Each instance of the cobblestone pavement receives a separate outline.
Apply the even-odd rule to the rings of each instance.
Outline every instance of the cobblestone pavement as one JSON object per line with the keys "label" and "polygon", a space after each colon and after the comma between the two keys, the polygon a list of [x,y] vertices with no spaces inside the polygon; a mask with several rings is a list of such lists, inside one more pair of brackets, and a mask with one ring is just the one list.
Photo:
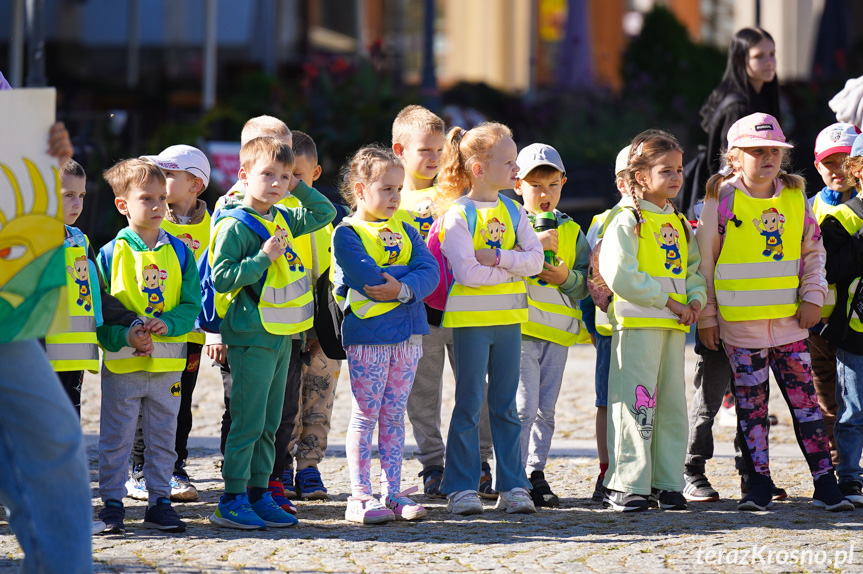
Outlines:
{"label": "cobblestone pavement", "polygon": [[[346,376],[343,371],[333,419],[330,454],[320,468],[332,496],[329,501],[299,502],[300,524],[294,528],[250,533],[212,527],[207,520],[221,492],[218,445],[222,395],[218,371],[204,364],[195,397],[195,415],[189,472],[202,494],[201,502],[176,505],[190,526],[185,535],[157,535],[140,527],[145,505],[127,498],[127,536],[94,538],[94,562],[97,572],[161,573],[234,572],[583,572],[863,572],[863,541],[859,535],[863,511],[833,514],[811,507],[811,480],[793,436],[787,406],[776,404],[771,408],[781,423],[771,430],[774,480],[789,491],[789,499],[760,514],[735,511],[740,487],[729,455],[733,429],[716,427],[718,457],[708,466],[709,476],[724,498],[718,503],[691,504],[685,512],[653,511],[633,515],[608,512],[589,500],[598,469],[593,444],[593,350],[582,346],[571,350],[563,392],[557,408],[558,426],[546,475],[561,500],[561,508],[517,518],[498,511],[488,502],[481,517],[452,517],[446,513],[445,502],[415,497],[430,510],[423,522],[365,526],[345,523],[343,517],[349,486],[343,439],[351,406]],[[89,375],[85,381],[83,425],[90,442],[91,479],[96,479],[99,390],[98,379]],[[4,520],[0,520],[0,574],[16,570],[21,553]],[[403,467],[403,488],[419,483],[419,463],[408,457]],[[452,403],[451,376],[446,387],[445,426]],[[692,373],[693,355],[689,347],[687,373]],[[780,397],[775,385],[771,397]]]}

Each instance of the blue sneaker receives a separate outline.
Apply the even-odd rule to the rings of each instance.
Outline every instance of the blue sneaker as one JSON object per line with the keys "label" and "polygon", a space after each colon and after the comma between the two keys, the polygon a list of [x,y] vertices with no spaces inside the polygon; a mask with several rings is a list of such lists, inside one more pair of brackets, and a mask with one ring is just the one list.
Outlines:
{"label": "blue sneaker", "polygon": [[265,530],[268,526],[251,508],[247,494],[242,494],[237,496],[234,500],[226,501],[224,496],[220,498],[218,506],[215,512],[209,517],[209,521],[215,525],[223,527],[245,530]]}
{"label": "blue sneaker", "polygon": [[100,534],[125,534],[125,526],[124,521],[125,515],[125,511],[122,501],[109,499],[104,502],[104,507],[99,513],[99,521],[104,524],[104,528],[101,529]]}
{"label": "blue sneaker", "polygon": [[282,482],[284,490],[284,494],[287,499],[294,498],[296,497],[295,487],[294,472],[293,467],[289,467],[284,470],[282,478]]}
{"label": "blue sneaker", "polygon": [[272,493],[268,491],[263,494],[261,499],[251,505],[251,509],[267,526],[279,528],[282,527],[288,527],[298,524],[297,518],[286,512],[278,505],[273,500]]}
{"label": "blue sneaker", "polygon": [[295,482],[296,491],[297,495],[303,499],[310,500],[318,499],[322,500],[328,498],[327,490],[323,484],[319,470],[315,467],[311,466],[297,472]]}
{"label": "blue sneaker", "polygon": [[143,525],[145,528],[149,528],[161,530],[168,532],[185,532],[186,528],[186,524],[180,517],[172,507],[169,499],[162,497],[157,500],[155,505],[148,507],[145,513]]}

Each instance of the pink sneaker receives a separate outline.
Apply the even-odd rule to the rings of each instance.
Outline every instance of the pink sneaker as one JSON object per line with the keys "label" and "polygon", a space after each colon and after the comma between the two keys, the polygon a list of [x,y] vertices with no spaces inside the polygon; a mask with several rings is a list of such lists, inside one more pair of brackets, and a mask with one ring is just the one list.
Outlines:
{"label": "pink sneaker", "polygon": [[349,497],[345,513],[345,520],[365,524],[376,524],[394,521],[395,517],[393,511],[388,508],[375,498],[359,498]]}
{"label": "pink sneaker", "polygon": [[425,508],[411,500],[407,495],[414,493],[419,489],[416,485],[406,490],[395,494],[389,493],[380,501],[395,514],[396,519],[411,520],[415,520],[420,519],[426,516],[427,512]]}

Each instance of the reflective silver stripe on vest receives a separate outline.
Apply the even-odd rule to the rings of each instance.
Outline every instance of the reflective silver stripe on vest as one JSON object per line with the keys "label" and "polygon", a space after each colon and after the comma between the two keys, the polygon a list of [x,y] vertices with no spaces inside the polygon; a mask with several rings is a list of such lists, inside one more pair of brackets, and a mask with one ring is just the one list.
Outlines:
{"label": "reflective silver stripe on vest", "polygon": [[[186,359],[187,351],[185,342],[153,342],[153,351],[149,357],[153,359]],[[119,352],[105,352],[105,361],[112,361],[139,358],[134,356],[135,349],[131,347],[123,347]]]}
{"label": "reflective silver stripe on vest", "polygon": [[655,280],[660,283],[662,290],[667,293],[672,293],[682,295],[686,295],[686,284],[685,279],[681,278],[663,277],[651,277]]}
{"label": "reflective silver stripe on vest", "polygon": [[781,261],[769,261],[754,263],[721,263],[716,265],[715,276],[715,280],[738,280],[763,278],[796,277],[799,272],[799,259],[793,260]]}
{"label": "reflective silver stripe on vest", "polygon": [[536,324],[553,328],[562,331],[574,334],[578,334],[580,327],[580,321],[576,318],[549,312],[531,306],[529,309],[529,321]]}
{"label": "reflective silver stripe on vest", "polygon": [[277,305],[281,305],[287,302],[292,301],[300,297],[310,290],[307,278],[304,276],[278,289],[270,286],[265,286],[262,291],[261,300],[269,304]]}
{"label": "reflective silver stripe on vest", "polygon": [[49,360],[54,361],[98,361],[99,357],[98,348],[96,344],[90,343],[46,343],[46,350]]}
{"label": "reflective silver stripe on vest", "polygon": [[96,322],[94,317],[90,316],[69,316],[69,328],[68,332],[72,333],[91,332],[95,332],[96,328]]}
{"label": "reflective silver stripe on vest", "polygon": [[716,290],[716,299],[719,306],[730,307],[773,306],[795,304],[798,299],[798,288],[790,288],[788,289],[783,289],[752,291],[738,291]]}
{"label": "reflective silver stripe on vest", "polygon": [[453,296],[451,293],[447,300],[445,312],[475,312],[520,310],[527,308],[527,293],[519,293],[517,294],[497,294],[462,296]]}
{"label": "reflective silver stripe on vest", "polygon": [[556,288],[539,286],[531,284],[527,284],[527,289],[530,299],[537,302],[556,305],[562,305],[574,309],[576,305],[571,298],[563,294]]}
{"label": "reflective silver stripe on vest", "polygon": [[835,288],[828,288],[827,295],[825,299],[824,306],[833,305],[835,306],[836,302],[836,293]]}
{"label": "reflective silver stripe on vest", "polygon": [[654,307],[643,307],[624,300],[618,300],[613,303],[615,315],[622,318],[642,318],[665,319],[671,319],[676,322],[680,317],[671,312],[668,308],[658,309]]}
{"label": "reflective silver stripe on vest", "polygon": [[314,316],[314,300],[300,307],[285,307],[271,308],[267,307],[259,308],[263,322],[271,324],[299,324]]}

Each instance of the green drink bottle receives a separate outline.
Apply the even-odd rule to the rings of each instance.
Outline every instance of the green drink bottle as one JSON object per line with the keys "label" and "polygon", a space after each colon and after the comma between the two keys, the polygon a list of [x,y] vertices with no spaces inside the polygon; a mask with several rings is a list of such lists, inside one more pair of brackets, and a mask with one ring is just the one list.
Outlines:
{"label": "green drink bottle", "polygon": [[[534,223],[534,227],[535,231],[540,232],[559,228],[558,227],[558,222],[553,212],[544,212],[535,216]],[[556,252],[549,250],[545,250],[544,253],[545,262],[552,266],[556,264]]]}

